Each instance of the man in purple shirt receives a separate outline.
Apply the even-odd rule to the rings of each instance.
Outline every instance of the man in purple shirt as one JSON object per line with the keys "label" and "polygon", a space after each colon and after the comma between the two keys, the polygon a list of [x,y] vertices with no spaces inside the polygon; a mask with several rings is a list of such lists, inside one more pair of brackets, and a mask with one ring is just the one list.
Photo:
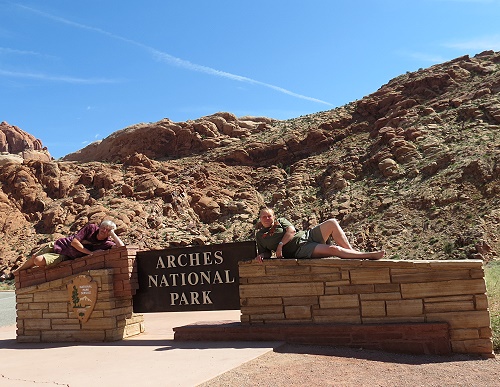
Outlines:
{"label": "man in purple shirt", "polygon": [[87,255],[91,255],[96,251],[105,250],[119,246],[124,246],[124,244],[115,232],[116,224],[109,220],[104,220],[100,225],[94,224],[88,224],[81,229],[75,234],[65,238],[61,238],[46,245],[31,256],[18,270],[24,270],[35,266],[44,267],[56,264],[65,260],[72,260]]}

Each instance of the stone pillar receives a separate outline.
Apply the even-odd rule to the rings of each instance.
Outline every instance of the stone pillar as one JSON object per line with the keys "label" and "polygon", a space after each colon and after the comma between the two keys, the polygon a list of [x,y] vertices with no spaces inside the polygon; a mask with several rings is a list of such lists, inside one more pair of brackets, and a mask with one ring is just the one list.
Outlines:
{"label": "stone pillar", "polygon": [[18,342],[70,342],[115,341],[144,332],[144,320],[142,315],[134,314],[132,298],[138,287],[136,261],[135,263],[136,247],[119,247],[59,264],[45,269],[37,267],[16,273],[17,335]]}

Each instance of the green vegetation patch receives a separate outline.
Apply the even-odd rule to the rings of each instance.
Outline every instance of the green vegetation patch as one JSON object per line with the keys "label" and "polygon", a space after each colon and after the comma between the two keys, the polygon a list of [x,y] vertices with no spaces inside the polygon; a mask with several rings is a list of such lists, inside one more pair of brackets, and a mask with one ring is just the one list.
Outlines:
{"label": "green vegetation patch", "polygon": [[14,280],[5,280],[7,281],[0,282],[0,291],[13,290],[15,290],[15,285]]}
{"label": "green vegetation patch", "polygon": [[490,313],[491,325],[493,332],[493,343],[495,351],[496,352],[500,351],[500,262],[497,261],[491,262],[485,265],[485,277]]}

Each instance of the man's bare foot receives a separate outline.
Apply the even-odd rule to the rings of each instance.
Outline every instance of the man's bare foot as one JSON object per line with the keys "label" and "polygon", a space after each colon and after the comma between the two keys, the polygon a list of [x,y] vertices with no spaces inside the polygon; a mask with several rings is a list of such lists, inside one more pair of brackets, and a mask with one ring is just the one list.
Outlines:
{"label": "man's bare foot", "polygon": [[366,259],[373,260],[378,260],[383,258],[385,254],[385,250],[380,250],[378,251],[367,253],[370,254]]}

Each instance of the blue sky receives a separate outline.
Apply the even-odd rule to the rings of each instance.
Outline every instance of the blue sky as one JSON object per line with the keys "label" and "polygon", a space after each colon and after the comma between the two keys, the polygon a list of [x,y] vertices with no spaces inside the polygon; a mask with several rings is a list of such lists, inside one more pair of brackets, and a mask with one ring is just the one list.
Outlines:
{"label": "blue sky", "polygon": [[221,111],[228,111],[238,116],[251,115],[285,119],[331,109],[362,98],[400,74],[428,67],[467,54],[472,56],[485,50],[500,51],[500,0],[174,0],[144,0],[140,1],[96,0],[76,1],[60,0],[0,1],[0,120],[19,127],[39,138],[55,158],[62,157],[127,126],[142,122],[154,122],[167,117],[176,122],[194,119]]}

